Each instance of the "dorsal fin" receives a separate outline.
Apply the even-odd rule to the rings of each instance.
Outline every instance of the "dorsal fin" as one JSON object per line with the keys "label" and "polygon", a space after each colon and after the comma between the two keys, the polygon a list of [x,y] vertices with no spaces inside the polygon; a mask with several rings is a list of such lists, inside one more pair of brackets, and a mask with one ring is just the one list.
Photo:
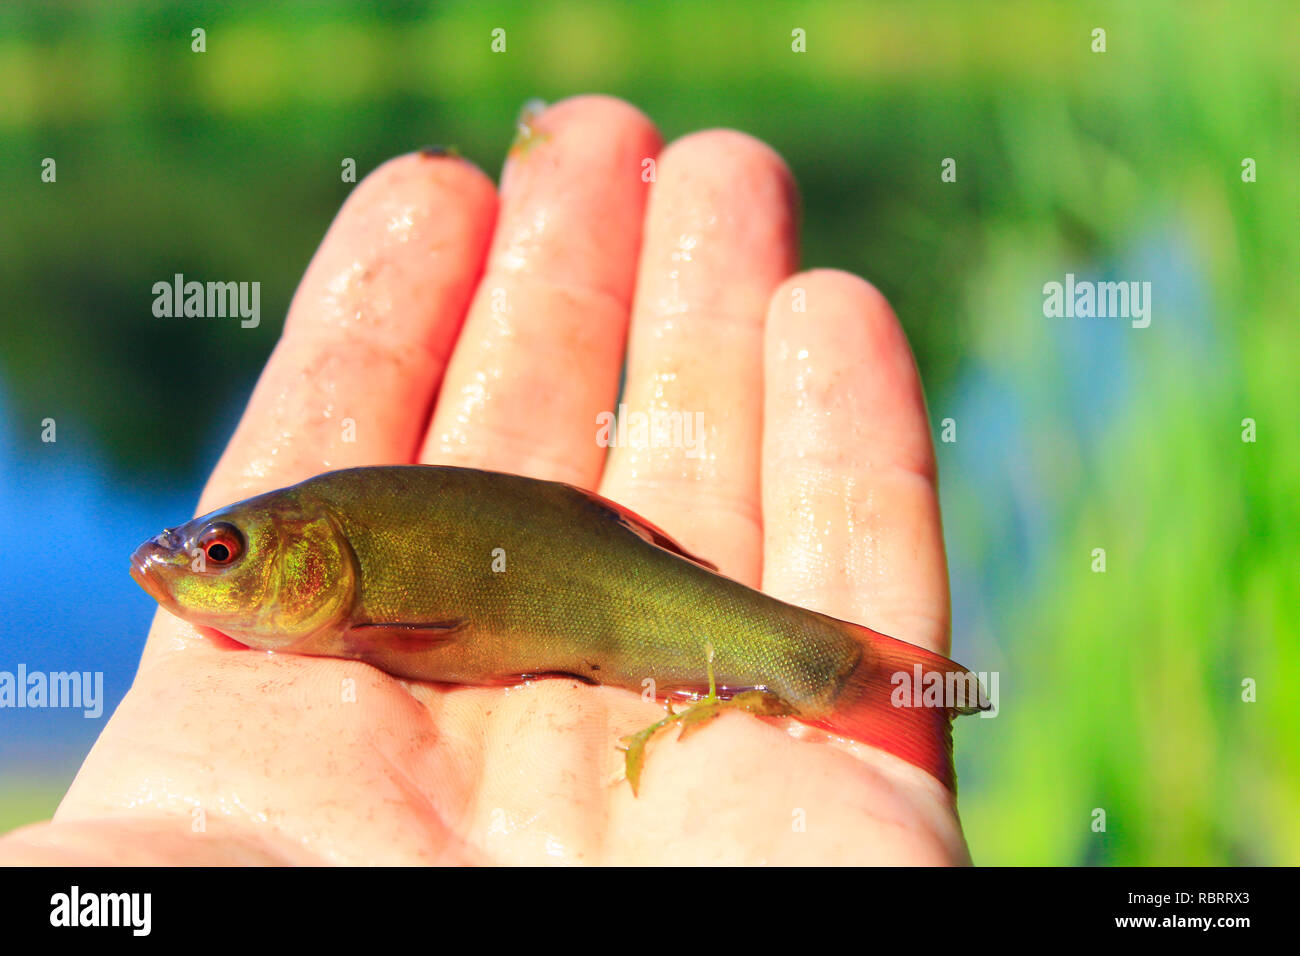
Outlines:
{"label": "dorsal fin", "polygon": [[596,493],[574,486],[569,486],[599,507],[610,512],[614,519],[649,543],[676,554],[713,572],[718,572],[718,566],[689,552],[663,530],[629,509]]}

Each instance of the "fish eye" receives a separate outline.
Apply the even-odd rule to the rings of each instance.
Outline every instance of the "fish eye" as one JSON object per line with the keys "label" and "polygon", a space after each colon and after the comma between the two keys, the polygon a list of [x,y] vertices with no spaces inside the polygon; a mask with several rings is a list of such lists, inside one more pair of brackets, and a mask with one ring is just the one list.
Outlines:
{"label": "fish eye", "polygon": [[244,550],[243,539],[237,528],[225,521],[208,526],[200,535],[196,545],[203,550],[206,561],[214,565],[223,566],[231,564],[241,556]]}

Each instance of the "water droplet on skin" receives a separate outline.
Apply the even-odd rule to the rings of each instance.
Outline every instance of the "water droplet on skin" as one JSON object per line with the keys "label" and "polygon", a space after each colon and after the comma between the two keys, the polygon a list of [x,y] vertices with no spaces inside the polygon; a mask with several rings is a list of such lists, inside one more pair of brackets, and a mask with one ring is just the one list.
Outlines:
{"label": "water droplet on skin", "polygon": [[388,233],[400,242],[408,239],[414,223],[413,212],[409,207],[397,211],[388,221],[385,228]]}
{"label": "water droplet on skin", "polygon": [[[683,234],[677,239],[676,248],[670,255],[670,260],[674,262],[693,262],[693,251],[697,246],[699,241],[697,237],[687,234]],[[678,276],[674,270],[671,274],[674,279]]]}

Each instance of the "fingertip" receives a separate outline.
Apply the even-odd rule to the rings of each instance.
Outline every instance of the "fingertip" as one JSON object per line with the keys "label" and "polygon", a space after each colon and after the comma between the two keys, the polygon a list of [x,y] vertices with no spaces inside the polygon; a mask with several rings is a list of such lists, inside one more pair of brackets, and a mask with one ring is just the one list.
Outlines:
{"label": "fingertip", "polygon": [[874,331],[881,332],[898,327],[897,319],[887,299],[872,283],[852,273],[834,268],[818,268],[794,274],[784,281],[773,293],[769,313],[773,321],[793,321],[794,317],[807,315],[810,310],[825,318],[852,316]]}
{"label": "fingertip", "polygon": [[[793,275],[776,289],[769,304],[766,343],[768,364],[824,358],[836,367],[855,368],[858,373],[870,377],[874,384],[862,386],[875,395],[883,414],[892,408],[894,421],[913,422],[925,419],[924,397],[916,364],[907,336],[887,299],[872,283],[852,273],[835,269],[814,269]],[[917,447],[916,465],[923,473],[933,472],[933,458],[926,431],[926,442],[907,442]],[[899,429],[908,434],[910,426]]]}
{"label": "fingertip", "polygon": [[[602,94],[584,94],[565,99],[547,107],[527,120],[527,132],[516,137],[503,170],[502,183],[524,176],[540,164],[528,161],[536,155],[549,154],[561,165],[560,176],[580,169],[595,156],[615,164],[610,171],[621,167],[631,182],[644,186],[649,185],[642,176],[643,162],[657,156],[662,147],[662,138],[656,126],[646,114],[624,100]],[[545,170],[538,173],[554,179],[555,171]],[[517,185],[505,191],[522,192]]]}
{"label": "fingertip", "polygon": [[418,200],[434,192],[445,192],[461,197],[471,205],[496,202],[496,188],[491,178],[469,159],[440,147],[426,147],[387,159],[366,175],[353,191],[344,208],[366,198],[381,196],[386,198],[405,197]]}
{"label": "fingertip", "polygon": [[676,139],[665,148],[662,155],[663,161],[677,163],[685,161],[700,169],[723,173],[753,170],[773,174],[794,188],[793,175],[783,157],[769,144],[745,132],[725,127],[718,127],[693,132]]}
{"label": "fingertip", "polygon": [[548,106],[539,116],[539,121],[545,124],[578,121],[589,123],[604,123],[612,125],[625,125],[652,130],[658,135],[656,126],[645,113],[626,100],[605,94],[588,93],[569,97]]}

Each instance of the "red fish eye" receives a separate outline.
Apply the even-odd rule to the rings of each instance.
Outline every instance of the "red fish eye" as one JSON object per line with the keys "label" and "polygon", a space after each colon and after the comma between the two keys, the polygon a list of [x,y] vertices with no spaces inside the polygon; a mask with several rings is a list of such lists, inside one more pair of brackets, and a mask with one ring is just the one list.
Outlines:
{"label": "red fish eye", "polygon": [[215,565],[222,566],[230,564],[241,555],[243,550],[242,539],[235,527],[225,524],[217,524],[205,530],[200,540],[200,545],[208,562]]}

